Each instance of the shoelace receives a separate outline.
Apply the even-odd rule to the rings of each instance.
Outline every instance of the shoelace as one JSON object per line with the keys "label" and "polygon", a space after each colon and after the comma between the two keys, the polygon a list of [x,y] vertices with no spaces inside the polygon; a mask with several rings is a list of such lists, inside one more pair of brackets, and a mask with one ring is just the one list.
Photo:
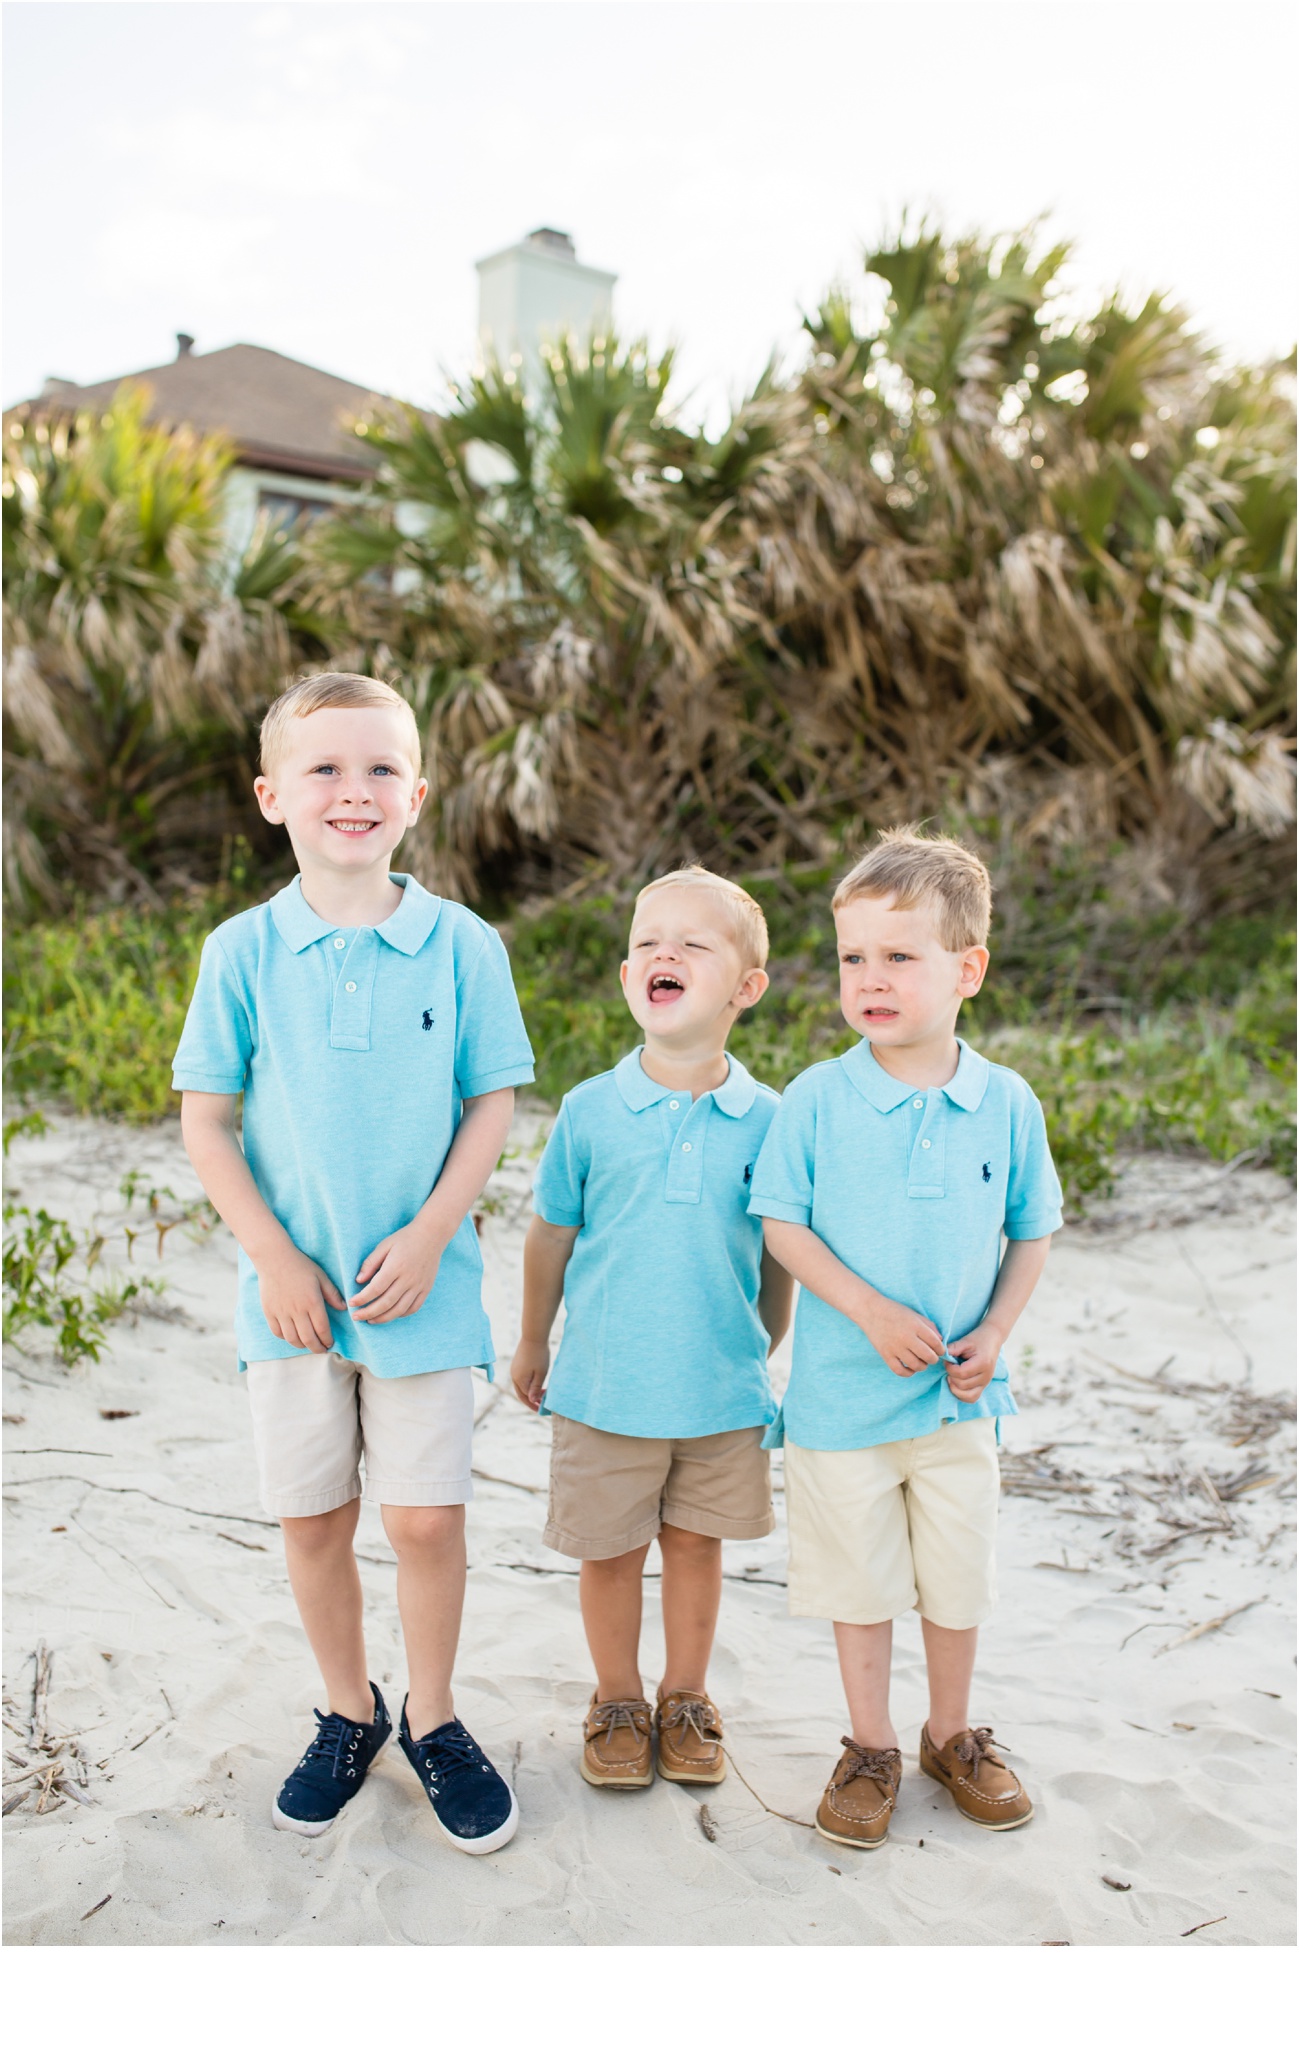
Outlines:
{"label": "shoelace", "polygon": [[302,1760],[303,1766],[312,1763],[329,1764],[331,1776],[338,1776],[343,1771],[346,1757],[350,1754],[354,1757],[360,1746],[360,1724],[353,1723],[337,1713],[326,1715],[314,1708],[318,1729]]}
{"label": "shoelace", "polygon": [[895,1758],[900,1767],[900,1752],[896,1749],[883,1750],[871,1749],[848,1738],[842,1738],[843,1746],[849,1757],[849,1769],[840,1783],[845,1786],[858,1776],[875,1780],[891,1797],[894,1789],[891,1763]]}
{"label": "shoelace", "polygon": [[997,1755],[991,1728],[985,1726],[968,1730],[955,1745],[953,1753],[960,1761],[971,1765],[970,1780],[976,1783],[981,1764],[987,1762],[997,1766],[1001,1760]]}
{"label": "shoelace", "polygon": [[673,1730],[679,1727],[691,1729],[703,1744],[720,1742],[722,1731],[709,1702],[695,1700],[679,1700],[668,1712],[660,1714],[660,1728]]}
{"label": "shoelace", "polygon": [[474,1740],[467,1730],[457,1724],[438,1734],[436,1756],[428,1752],[428,1738],[417,1746],[421,1752],[421,1764],[430,1780],[444,1779],[459,1771],[467,1769],[478,1770],[487,1768]]}
{"label": "shoelace", "polygon": [[596,1705],[591,1712],[591,1740],[601,1733],[607,1744],[611,1743],[616,1729],[627,1728],[639,1737],[643,1732],[637,1725],[635,1709],[629,1704],[621,1702],[607,1702]]}

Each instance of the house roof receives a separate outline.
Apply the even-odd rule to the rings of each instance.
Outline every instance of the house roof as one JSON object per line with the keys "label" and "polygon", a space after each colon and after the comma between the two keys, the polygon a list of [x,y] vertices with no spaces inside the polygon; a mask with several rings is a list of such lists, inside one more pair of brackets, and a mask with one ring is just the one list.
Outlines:
{"label": "house roof", "polygon": [[52,379],[34,405],[43,410],[68,410],[107,405],[124,382],[146,384],[151,392],[150,419],[171,425],[187,424],[204,432],[224,431],[235,444],[238,461],[246,465],[298,476],[361,482],[373,474],[379,460],[347,426],[347,420],[393,402],[368,389],[271,350],[250,344],[237,344],[201,355],[190,352],[161,365],[87,386]]}

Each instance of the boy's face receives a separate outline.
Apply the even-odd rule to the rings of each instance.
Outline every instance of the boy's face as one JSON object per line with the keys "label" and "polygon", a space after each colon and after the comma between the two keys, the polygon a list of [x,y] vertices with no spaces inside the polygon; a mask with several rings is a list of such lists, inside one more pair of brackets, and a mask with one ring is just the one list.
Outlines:
{"label": "boy's face", "polygon": [[396,711],[377,708],[323,708],[291,722],[282,753],[270,773],[259,776],[254,786],[264,817],[286,826],[300,865],[320,865],[337,872],[355,872],[386,864],[408,828],[417,820],[428,782],[417,778],[404,745],[404,723]]}
{"label": "boy's face", "polygon": [[835,913],[840,969],[840,1000],[844,1018],[853,1029],[880,1047],[905,1047],[952,1034],[961,1001],[979,992],[990,956],[982,945],[951,953],[942,945],[932,908],[924,903],[902,910],[889,898],[858,897]]}
{"label": "boy's face", "polygon": [[756,1002],[769,982],[764,969],[745,966],[725,914],[712,890],[685,885],[657,891],[636,911],[629,942],[629,957],[620,967],[622,985],[632,1016],[649,1037],[683,1044],[720,1027],[723,1037],[740,1011]]}

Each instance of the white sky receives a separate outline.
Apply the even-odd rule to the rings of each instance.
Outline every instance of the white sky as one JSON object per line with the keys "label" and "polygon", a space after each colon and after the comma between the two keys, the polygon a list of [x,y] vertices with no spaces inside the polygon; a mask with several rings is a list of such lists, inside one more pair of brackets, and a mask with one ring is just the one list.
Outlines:
{"label": "white sky", "polygon": [[88,381],[170,359],[181,327],[205,350],[239,340],[262,343],[374,387],[426,402],[469,361],[476,318],[475,260],[543,223],[572,231],[580,258],[620,273],[614,311],[621,331],[681,340],[681,386],[714,409],[796,335],[800,313],[908,203],[934,206],[952,226],[1012,227],[1043,211],[1078,245],[1078,289],[1168,287],[1236,357],[1286,350],[1295,335],[1293,13],[1291,6],[1044,0],[1031,4],[710,0],[337,4],[213,0],[13,0],[5,6],[6,292],[2,394],[6,403],[36,392],[47,373]]}

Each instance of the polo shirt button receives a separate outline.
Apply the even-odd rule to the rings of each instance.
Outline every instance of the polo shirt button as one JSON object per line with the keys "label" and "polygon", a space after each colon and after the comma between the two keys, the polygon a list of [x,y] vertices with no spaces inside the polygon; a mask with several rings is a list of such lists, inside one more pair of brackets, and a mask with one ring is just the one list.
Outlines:
{"label": "polo shirt button", "polygon": [[356,993],[357,985],[354,981],[350,981],[345,984],[346,993]]}
{"label": "polo shirt button", "polygon": [[913,1108],[920,1109],[924,1108],[923,1098],[914,1098],[913,1104]]}
{"label": "polo shirt button", "polygon": [[679,1101],[673,1098],[669,1103],[670,1110],[675,1111],[679,1109]]}
{"label": "polo shirt button", "polygon": [[345,940],[341,937],[336,937],[333,943],[336,950],[342,950],[345,946]]}
{"label": "polo shirt button", "polygon": [[922,1140],[922,1149],[931,1149],[931,1141],[927,1140]]}
{"label": "polo shirt button", "polygon": [[690,1153],[692,1150],[692,1144],[688,1141],[684,1141],[681,1148],[684,1153]]}

